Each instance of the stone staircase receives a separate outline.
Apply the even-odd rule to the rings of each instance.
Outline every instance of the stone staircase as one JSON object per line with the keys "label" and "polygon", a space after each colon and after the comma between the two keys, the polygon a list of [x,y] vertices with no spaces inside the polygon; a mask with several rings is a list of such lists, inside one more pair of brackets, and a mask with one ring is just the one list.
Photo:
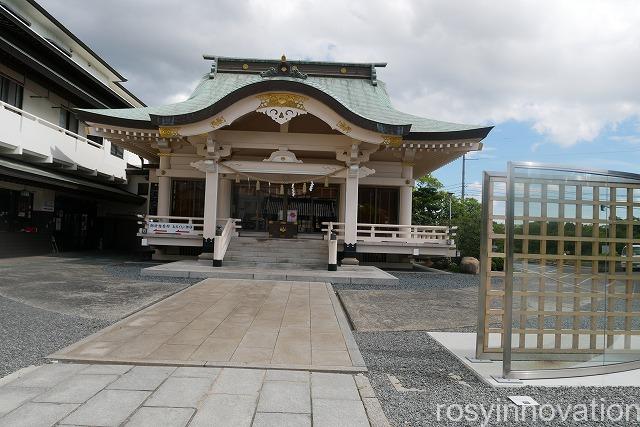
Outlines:
{"label": "stone staircase", "polygon": [[328,246],[326,241],[315,239],[276,239],[249,237],[235,237],[231,240],[223,261],[223,266],[228,267],[262,268],[267,269],[321,269],[326,270],[328,261]]}

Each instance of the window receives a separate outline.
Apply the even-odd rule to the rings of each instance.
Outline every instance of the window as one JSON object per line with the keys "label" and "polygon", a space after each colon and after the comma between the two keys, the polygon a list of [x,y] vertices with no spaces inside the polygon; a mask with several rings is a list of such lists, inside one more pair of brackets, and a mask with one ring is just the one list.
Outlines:
{"label": "window", "polygon": [[17,108],[22,108],[23,98],[23,86],[15,81],[4,76],[0,75],[0,100]]}
{"label": "window", "polygon": [[103,142],[104,138],[99,136],[93,135],[87,135],[86,138],[91,141],[101,146],[103,145]]}
{"label": "window", "polygon": [[79,127],[79,122],[77,118],[74,113],[67,109],[61,107],[60,110],[59,126],[69,131],[77,134]]}
{"label": "window", "polygon": [[112,141],[110,151],[111,155],[118,157],[122,159],[123,159],[124,155],[124,150],[122,147],[115,145]]}

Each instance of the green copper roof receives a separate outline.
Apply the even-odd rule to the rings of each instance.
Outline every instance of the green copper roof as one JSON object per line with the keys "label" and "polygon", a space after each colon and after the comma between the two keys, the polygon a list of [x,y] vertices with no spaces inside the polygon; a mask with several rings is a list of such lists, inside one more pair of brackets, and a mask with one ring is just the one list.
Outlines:
{"label": "green copper roof", "polygon": [[383,82],[377,81],[377,85],[372,84],[371,80],[362,78],[348,78],[317,76],[309,76],[304,79],[286,76],[263,77],[258,74],[219,72],[212,77],[208,74],[204,76],[190,97],[185,101],[162,106],[120,109],[86,109],[78,110],[80,115],[88,121],[99,122],[101,118],[112,118],[124,121],[149,122],[158,125],[153,116],[159,117],[161,126],[172,124],[163,120],[164,117],[189,115],[210,107],[242,88],[248,89],[251,85],[270,81],[291,82],[301,88],[307,87],[319,90],[333,99],[348,111],[364,119],[386,125],[410,127],[410,133],[455,132],[485,129],[488,134],[489,127],[459,124],[434,120],[400,112],[393,107]]}

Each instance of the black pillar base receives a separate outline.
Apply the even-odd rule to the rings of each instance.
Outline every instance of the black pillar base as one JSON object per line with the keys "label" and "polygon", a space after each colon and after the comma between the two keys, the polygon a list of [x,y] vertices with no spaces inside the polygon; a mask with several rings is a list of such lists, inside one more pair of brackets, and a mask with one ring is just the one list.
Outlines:
{"label": "black pillar base", "polygon": [[355,243],[352,244],[344,243],[343,248],[343,253],[345,256],[354,255],[357,251],[357,244]]}
{"label": "black pillar base", "polygon": [[328,271],[337,271],[337,264],[328,264]]}
{"label": "black pillar base", "polygon": [[214,251],[214,241],[216,241],[212,238],[203,238],[203,242],[202,249],[203,247],[203,252],[208,253],[213,253]]}
{"label": "black pillar base", "polygon": [[219,260],[213,259],[213,267],[222,267],[222,260]]}

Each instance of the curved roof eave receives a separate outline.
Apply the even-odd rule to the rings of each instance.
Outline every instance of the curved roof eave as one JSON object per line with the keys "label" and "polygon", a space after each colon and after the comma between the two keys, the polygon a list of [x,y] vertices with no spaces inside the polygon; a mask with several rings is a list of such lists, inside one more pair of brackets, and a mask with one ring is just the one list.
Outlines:
{"label": "curved roof eave", "polygon": [[[259,93],[274,91],[286,91],[300,93],[322,102],[350,122],[365,129],[388,135],[398,135],[407,140],[444,140],[485,138],[493,127],[479,127],[434,121],[402,113],[389,106],[385,106],[391,116],[395,115],[395,124],[386,123],[366,117],[356,112],[337,98],[319,88],[303,82],[289,79],[266,79],[244,84],[204,107],[179,114],[158,114],[158,108],[151,107],[131,109],[111,110],[77,109],[78,116],[84,121],[109,125],[142,129],[156,129],[161,126],[179,126],[199,122],[212,117],[240,100]],[[416,124],[422,120],[447,126],[437,126],[433,131],[423,130],[425,126]],[[197,96],[199,86],[189,100],[173,105],[179,106]],[[407,124],[399,124],[398,114],[406,120]],[[135,110],[136,117],[125,117]],[[417,131],[410,132],[414,124]]]}
{"label": "curved roof eave", "polygon": [[214,103],[197,111],[176,115],[162,115],[150,114],[150,122],[157,126],[176,126],[193,123],[207,119],[227,108],[240,100],[259,93],[274,91],[288,91],[303,94],[321,101],[347,120],[365,129],[389,135],[407,135],[412,127],[410,123],[398,125],[385,123],[369,119],[354,112],[334,97],[319,89],[301,82],[290,80],[265,79],[261,81],[248,84],[233,91]]}

